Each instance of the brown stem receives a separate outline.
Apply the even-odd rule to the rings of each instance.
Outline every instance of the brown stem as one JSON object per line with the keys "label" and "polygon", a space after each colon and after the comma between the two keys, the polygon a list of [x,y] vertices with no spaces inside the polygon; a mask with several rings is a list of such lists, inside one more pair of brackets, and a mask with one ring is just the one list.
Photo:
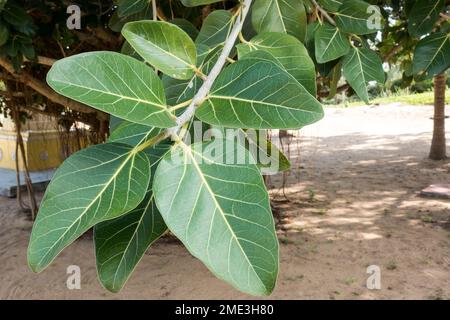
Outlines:
{"label": "brown stem", "polygon": [[446,159],[446,148],[445,125],[445,99],[446,81],[446,77],[444,73],[436,75],[434,79],[434,109],[433,136],[430,151],[429,158],[433,160],[441,160]]}

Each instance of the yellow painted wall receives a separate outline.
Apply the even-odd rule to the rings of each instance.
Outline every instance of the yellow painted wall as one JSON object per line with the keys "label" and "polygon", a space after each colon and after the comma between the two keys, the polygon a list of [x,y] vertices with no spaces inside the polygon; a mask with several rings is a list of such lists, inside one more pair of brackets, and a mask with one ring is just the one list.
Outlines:
{"label": "yellow painted wall", "polygon": [[[64,157],[60,134],[57,130],[53,129],[55,126],[54,122],[48,120],[46,121],[40,118],[39,121],[29,121],[23,128],[22,134],[28,165],[29,171],[37,171],[56,168],[63,162]],[[16,134],[14,130],[14,126],[9,119],[2,119],[3,127],[0,128],[0,168],[10,169],[15,170],[15,160]],[[78,146],[74,132],[70,137],[69,142],[69,150],[76,151]],[[19,155],[19,167],[23,168],[22,158]]]}

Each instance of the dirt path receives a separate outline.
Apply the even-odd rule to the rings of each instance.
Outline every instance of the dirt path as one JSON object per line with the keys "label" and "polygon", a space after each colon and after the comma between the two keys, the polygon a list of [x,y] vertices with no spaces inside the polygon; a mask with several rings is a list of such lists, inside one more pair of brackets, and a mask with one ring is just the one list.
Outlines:
{"label": "dirt path", "polygon": [[[432,182],[446,182],[450,181],[450,161],[433,162],[426,160],[430,139],[432,109],[428,107],[383,106],[342,109],[327,109],[326,118],[319,124],[303,129],[299,141],[293,141],[289,147],[297,169],[288,174],[287,202],[278,188],[281,182],[280,177],[272,178],[273,194],[282,224],[280,233],[281,249],[281,268],[278,284],[272,298],[279,299],[366,299],[406,298],[433,299],[450,298],[450,201],[427,199],[417,197],[418,191]],[[123,291],[113,295],[102,288],[96,278],[92,241],[86,237],[77,241],[63,252],[48,269],[36,276],[26,266],[26,250],[31,224],[16,208],[15,200],[0,198],[0,298],[79,298],[84,299],[97,298],[204,299],[252,298],[234,290],[214,277],[178,243],[163,241],[153,247],[139,265]],[[66,285],[66,267],[73,264],[81,266],[82,290],[67,290]],[[366,285],[366,267],[377,264],[381,269],[381,290],[367,290]]]}

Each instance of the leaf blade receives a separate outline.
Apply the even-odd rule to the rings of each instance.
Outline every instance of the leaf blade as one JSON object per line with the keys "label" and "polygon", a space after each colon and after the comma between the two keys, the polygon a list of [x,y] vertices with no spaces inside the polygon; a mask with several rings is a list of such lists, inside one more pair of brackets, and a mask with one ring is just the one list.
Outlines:
{"label": "leaf blade", "polygon": [[302,0],[256,0],[252,8],[252,22],[255,29],[258,33],[269,32],[289,33],[303,42],[305,39],[307,22],[306,15],[306,11]]}
{"label": "leaf blade", "polygon": [[37,218],[34,224],[28,249],[28,262],[33,271],[40,272],[67,246],[95,224],[121,215],[133,209],[142,201],[148,186],[150,176],[149,161],[145,153],[133,151],[133,147],[116,143],[109,143],[94,146],[81,150],[65,161],[59,168],[49,185],[43,198]]}
{"label": "leaf blade", "polygon": [[195,72],[196,54],[196,48],[191,38],[181,29],[177,26],[163,21],[138,21],[127,23],[122,30],[122,34],[125,38],[136,51],[140,55],[150,64],[170,76],[177,79],[187,79],[193,76]]}
{"label": "leaf blade", "polygon": [[379,83],[383,83],[385,79],[385,75],[382,66],[381,58],[373,51],[365,48],[352,48],[350,52],[343,58],[343,73],[348,82],[360,98],[367,103],[369,103],[369,99],[367,87],[371,81],[375,81]]}
{"label": "leaf blade", "polygon": [[[216,147],[216,142],[188,146],[181,144],[171,152],[171,156],[162,160],[155,174],[154,190],[157,204],[166,223],[172,232],[183,242],[190,252],[204,263],[219,278],[230,283],[238,289],[254,295],[267,295],[273,290],[278,272],[278,245],[267,193],[257,167],[251,164],[236,164],[229,166],[224,165],[219,158],[226,155],[223,150],[223,145],[218,147],[219,152],[214,155],[202,153],[196,148]],[[244,197],[250,193],[258,196],[258,202]],[[223,184],[228,184],[230,188],[222,188]]]}
{"label": "leaf blade", "polygon": [[227,67],[216,80],[209,95],[196,111],[196,116],[201,120],[213,125],[235,128],[274,129],[272,128],[284,129],[299,128],[319,120],[323,117],[323,111],[319,102],[301,85],[289,74],[272,61],[254,61],[250,59],[246,59],[237,62]]}
{"label": "leaf blade", "polygon": [[[162,127],[169,127],[175,125],[174,117],[167,108],[163,89],[161,81],[149,67],[133,58],[115,52],[88,52],[65,58],[56,62],[47,74],[47,81],[51,88],[61,94],[75,100],[86,104],[92,107],[109,113],[120,118],[141,124]],[[127,83],[133,83],[133,88]]]}

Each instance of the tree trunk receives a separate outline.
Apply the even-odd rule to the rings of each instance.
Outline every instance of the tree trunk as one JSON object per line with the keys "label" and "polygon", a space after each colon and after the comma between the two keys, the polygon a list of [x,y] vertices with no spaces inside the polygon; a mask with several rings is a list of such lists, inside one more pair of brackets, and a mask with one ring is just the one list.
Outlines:
{"label": "tree trunk", "polygon": [[446,149],[445,126],[445,98],[446,82],[446,78],[444,73],[437,75],[434,79],[434,122],[433,135],[429,158],[433,160],[442,160],[446,158]]}

